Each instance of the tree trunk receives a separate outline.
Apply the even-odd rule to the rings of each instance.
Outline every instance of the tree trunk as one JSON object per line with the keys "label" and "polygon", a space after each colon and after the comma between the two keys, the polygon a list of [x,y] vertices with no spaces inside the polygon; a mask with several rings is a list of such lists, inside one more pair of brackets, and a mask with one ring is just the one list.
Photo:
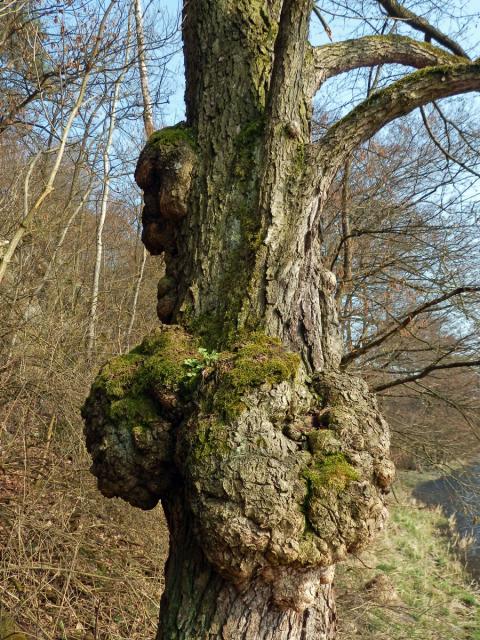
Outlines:
{"label": "tree trunk", "polygon": [[318,640],[327,640],[334,637],[335,619],[335,604],[332,584],[321,584],[320,580],[314,585],[314,604],[302,611],[272,605],[272,587],[260,577],[251,581],[240,589],[219,575],[205,557],[195,538],[187,505],[179,498],[164,503],[171,536],[170,554],[166,567],[166,581],[168,586],[163,594],[157,640],[201,640],[215,638],[226,640],[282,640],[314,638]]}
{"label": "tree trunk", "polygon": [[183,27],[186,78],[187,122],[154,133],[140,155],[135,180],[144,191],[143,242],[151,254],[165,253],[166,275],[159,283],[157,309],[162,328],[133,351],[103,368],[84,407],[87,442],[101,490],[108,496],[118,495],[139,507],[150,508],[161,498],[169,524],[171,544],[158,635],[158,640],[265,638],[283,640],[329,639],[335,637],[334,564],[365,545],[385,521],[384,497],[394,473],[388,458],[389,431],[364,383],[339,372],[341,346],[335,299],[335,278],[321,262],[320,216],[330,183],[345,160],[344,150],[336,156],[329,147],[312,169],[310,133],[312,52],[307,40],[312,0],[225,0],[184,2]]}

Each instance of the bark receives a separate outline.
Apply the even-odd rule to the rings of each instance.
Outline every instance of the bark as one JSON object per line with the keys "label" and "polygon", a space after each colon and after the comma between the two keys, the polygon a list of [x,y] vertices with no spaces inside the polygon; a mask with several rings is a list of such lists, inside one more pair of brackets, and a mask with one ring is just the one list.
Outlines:
{"label": "bark", "polygon": [[302,611],[271,606],[273,586],[258,577],[240,589],[217,573],[206,558],[196,539],[186,505],[179,498],[164,503],[172,541],[170,554],[166,569],[166,581],[169,586],[162,598],[160,617],[161,621],[156,640],[221,638],[225,640],[284,640],[288,638],[314,638],[318,640],[327,640],[333,638],[336,618],[333,588],[332,584],[322,584],[320,579],[316,580],[307,572],[306,579],[313,588],[312,598],[317,604]]}
{"label": "bark", "polygon": [[[221,2],[198,0],[184,3],[183,20],[187,121],[152,134],[139,158],[135,178],[144,192],[143,242],[151,254],[165,253],[166,275],[159,281],[157,310],[162,327],[131,352],[112,361],[101,370],[83,410],[87,442],[100,488],[106,496],[119,496],[144,509],[163,502],[172,538],[158,633],[158,639],[268,638],[286,640],[335,637],[333,582],[334,564],[367,545],[386,520],[385,497],[393,478],[388,428],[364,382],[340,372],[341,350],[335,296],[336,280],[321,260],[320,219],[332,180],[354,148],[387,122],[436,97],[473,89],[480,81],[478,65],[468,64],[441,50],[404,39],[389,39],[386,56],[376,39],[313,51],[307,41],[311,0],[225,0]],[[373,64],[380,54],[381,60],[429,67],[376,93],[335,126],[316,145],[310,142],[311,101],[316,83],[344,69]]]}

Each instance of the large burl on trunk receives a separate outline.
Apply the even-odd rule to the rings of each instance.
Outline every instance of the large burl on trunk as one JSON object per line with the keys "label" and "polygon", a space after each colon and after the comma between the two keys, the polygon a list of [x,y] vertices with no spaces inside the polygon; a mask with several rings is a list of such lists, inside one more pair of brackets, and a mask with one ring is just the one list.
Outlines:
{"label": "large burl on trunk", "polygon": [[[334,298],[335,278],[321,263],[320,221],[329,185],[351,151],[388,121],[435,97],[464,91],[479,69],[429,44],[391,36],[313,48],[307,39],[311,0],[189,0],[184,6],[183,29],[186,75],[186,122],[153,134],[139,158],[135,179],[144,192],[143,241],[153,254],[165,253],[166,271],[158,286],[159,329],[129,354],[114,359],[102,369],[84,406],[87,444],[101,491],[146,509],[162,501],[170,531],[170,548],[158,635],[158,640],[249,639],[293,640],[334,638],[335,610],[332,584],[335,564],[367,544],[385,521],[384,497],[392,480],[388,429],[364,383],[340,371],[341,345]],[[340,72],[381,61],[425,67],[371,97],[314,143],[309,139],[312,97],[324,80]]]}
{"label": "large burl on trunk", "polygon": [[388,458],[388,430],[363,382],[330,369],[308,375],[300,356],[286,349],[280,341],[260,331],[240,331],[228,347],[215,356],[198,348],[203,339],[177,325],[164,325],[128,355],[118,357],[103,368],[84,407],[88,448],[94,458],[93,470],[105,496],[119,496],[141,508],[152,508],[161,498],[170,529],[171,541],[158,638],[200,639],[205,638],[331,638],[334,634],[335,611],[332,587],[335,563],[363,547],[385,520],[384,494],[394,474]]}

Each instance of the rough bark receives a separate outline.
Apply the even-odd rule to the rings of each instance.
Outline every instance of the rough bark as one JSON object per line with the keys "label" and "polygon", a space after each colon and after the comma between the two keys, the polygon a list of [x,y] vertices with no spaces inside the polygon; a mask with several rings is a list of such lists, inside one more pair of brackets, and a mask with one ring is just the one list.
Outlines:
{"label": "rough bark", "polygon": [[185,639],[254,637],[299,639],[313,637],[334,638],[334,610],[332,584],[335,563],[364,547],[385,522],[384,496],[393,478],[393,468],[388,458],[388,429],[364,383],[345,374],[323,372],[307,379],[298,356],[286,350],[279,341],[260,333],[249,334],[207,365],[198,367],[198,340],[177,326],[164,326],[130,353],[109,362],[99,375],[82,412],[86,421],[87,446],[93,458],[93,471],[105,496],[119,496],[140,508],[150,508],[162,499],[168,518],[172,542],[158,637]]}
{"label": "rough bark", "polygon": [[259,576],[240,588],[220,575],[206,558],[191,527],[191,516],[185,503],[178,499],[163,501],[172,540],[170,556],[166,568],[166,579],[170,588],[164,592],[161,605],[161,621],[156,640],[184,638],[194,638],[200,640],[211,638],[222,638],[226,640],[283,640],[287,638],[315,638],[319,640],[328,640],[334,637],[335,609],[333,589],[329,576],[325,585],[325,572],[321,570],[305,570],[303,585],[315,606],[311,606],[302,611],[271,605],[274,598],[272,583]]}
{"label": "rough bark", "polygon": [[[106,496],[119,496],[144,509],[162,500],[172,536],[158,635],[161,640],[264,638],[283,640],[331,639],[336,633],[332,582],[335,564],[365,546],[386,520],[385,497],[393,478],[388,429],[364,383],[340,372],[341,352],[335,297],[336,279],[321,262],[320,219],[331,181],[355,147],[389,121],[433,98],[469,90],[480,82],[478,65],[465,63],[438,48],[401,38],[390,38],[385,52],[378,38],[313,50],[307,40],[311,0],[199,0],[184,3],[183,26],[186,78],[187,121],[153,134],[142,152],[136,170],[136,181],[144,191],[143,240],[150,253],[165,253],[166,275],[159,283],[157,311],[163,326],[129,354],[113,360],[100,372],[84,407],[87,442],[100,488]],[[311,99],[316,86],[330,75],[377,61],[425,66],[435,64],[375,94],[335,126],[316,145],[310,142]]]}

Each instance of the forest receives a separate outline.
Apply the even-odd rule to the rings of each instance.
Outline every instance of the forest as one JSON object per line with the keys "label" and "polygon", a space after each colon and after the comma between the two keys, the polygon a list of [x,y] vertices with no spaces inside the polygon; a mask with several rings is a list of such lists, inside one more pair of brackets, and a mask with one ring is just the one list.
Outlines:
{"label": "forest", "polygon": [[402,640],[480,640],[480,249],[479,0],[352,0],[2,0],[0,8],[0,640],[214,640]]}

